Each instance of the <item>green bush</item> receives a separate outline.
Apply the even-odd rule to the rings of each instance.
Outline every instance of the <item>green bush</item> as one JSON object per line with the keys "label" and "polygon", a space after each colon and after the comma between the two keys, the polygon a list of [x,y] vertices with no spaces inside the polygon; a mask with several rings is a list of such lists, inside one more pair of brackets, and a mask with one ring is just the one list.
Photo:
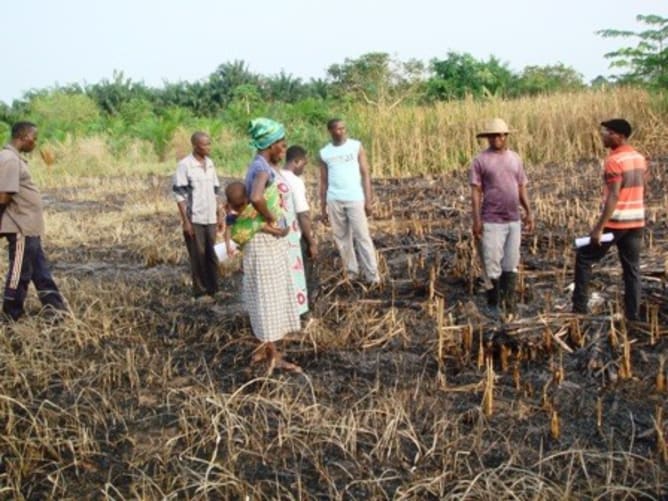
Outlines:
{"label": "green bush", "polygon": [[11,129],[10,125],[2,121],[0,121],[0,140],[2,145],[6,144],[9,140],[10,138],[10,129]]}
{"label": "green bush", "polygon": [[37,96],[29,102],[29,116],[38,126],[43,139],[52,139],[63,140],[68,133],[76,136],[83,135],[88,132],[95,132],[99,129],[101,115],[96,103],[86,95],[80,94],[66,94],[59,91]]}

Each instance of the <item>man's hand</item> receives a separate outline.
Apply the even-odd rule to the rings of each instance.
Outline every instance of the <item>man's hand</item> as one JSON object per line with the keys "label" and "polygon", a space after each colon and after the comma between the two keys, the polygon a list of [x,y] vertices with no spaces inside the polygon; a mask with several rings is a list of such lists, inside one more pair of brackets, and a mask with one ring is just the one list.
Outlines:
{"label": "man's hand", "polygon": [[530,234],[534,232],[535,227],[535,223],[533,213],[525,214],[525,215],[523,219],[523,225],[526,233]]}
{"label": "man's hand", "polygon": [[591,243],[591,245],[598,246],[600,246],[600,242],[603,230],[603,228],[598,225],[594,227],[590,233]]}
{"label": "man's hand", "polygon": [[367,217],[372,217],[373,213],[372,212],[372,207],[370,202],[365,202],[364,209]]}
{"label": "man's hand", "polygon": [[222,220],[220,220],[217,224],[217,231],[218,235],[222,235],[224,233],[225,229],[225,223],[224,219]]}
{"label": "man's hand", "polygon": [[328,214],[326,209],[323,209],[319,218],[322,223],[327,226],[329,225],[329,219]]}
{"label": "man's hand", "polygon": [[481,220],[477,218],[473,220],[472,231],[473,235],[476,239],[480,239],[482,237],[483,229],[483,225]]}
{"label": "man's hand", "polygon": [[192,225],[190,221],[189,220],[185,220],[182,225],[183,231],[185,235],[186,235],[190,238],[194,238],[194,230]]}
{"label": "man's hand", "polygon": [[315,261],[317,258],[318,253],[317,244],[313,243],[308,246],[308,253],[310,258]]}

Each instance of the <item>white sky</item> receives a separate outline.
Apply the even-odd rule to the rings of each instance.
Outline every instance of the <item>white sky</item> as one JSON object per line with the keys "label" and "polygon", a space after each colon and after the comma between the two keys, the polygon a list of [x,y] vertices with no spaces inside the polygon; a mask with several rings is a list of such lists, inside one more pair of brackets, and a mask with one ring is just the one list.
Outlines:
{"label": "white sky", "polygon": [[501,2],[474,0],[387,0],[381,1],[343,0],[327,2],[316,0],[234,0],[177,1],[173,0],[37,0],[21,3],[14,0],[2,0],[3,19],[0,41],[4,50],[0,81],[0,100],[10,103],[29,89],[51,87],[57,84],[94,82],[111,77],[114,69],[123,71],[126,76],[156,87],[166,81],[195,80],[207,77],[221,63],[238,59],[246,61],[252,71],[269,75],[283,70],[301,78],[324,77],[327,66],[372,51],[388,52],[402,59],[444,58],[448,50],[470,53],[480,59],[493,54],[516,70],[530,64],[550,64],[562,62],[573,67],[590,80],[600,74],[611,74],[603,54],[622,46],[625,41],[598,37],[594,32],[602,28],[637,29],[636,14],[657,14],[668,18],[668,0],[508,0]]}

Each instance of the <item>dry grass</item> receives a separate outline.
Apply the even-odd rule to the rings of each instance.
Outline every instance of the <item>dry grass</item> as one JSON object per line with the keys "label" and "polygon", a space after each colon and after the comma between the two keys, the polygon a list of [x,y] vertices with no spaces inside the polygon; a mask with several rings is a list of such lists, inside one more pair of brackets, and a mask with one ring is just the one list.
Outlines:
{"label": "dry grass", "polygon": [[[468,305],[467,286],[472,269],[457,261],[474,262],[466,242],[465,217],[450,223],[440,218],[429,219],[446,195],[441,182],[414,182],[423,198],[389,184],[376,186],[381,195],[394,198],[392,218],[374,221],[387,288],[374,296],[339,282],[330,258],[325,257],[323,294],[318,304],[320,320],[287,349],[306,368],[306,376],[269,378],[244,368],[254,345],[246,322],[235,303],[206,308],[189,302],[184,254],[166,180],[120,177],[50,192],[48,250],[55,263],[56,276],[73,309],[73,320],[54,327],[35,317],[3,330],[0,339],[0,493],[9,498],[244,498],[467,499],[659,498],[665,494],[666,473],[659,441],[664,431],[657,376],[666,367],[655,354],[666,335],[661,327],[653,344],[641,337],[625,348],[625,332],[619,331],[617,354],[609,363],[623,369],[626,349],[634,359],[632,377],[618,385],[579,372],[577,358],[545,339],[542,328],[520,324],[507,334],[526,342],[498,354]],[[538,208],[544,237],[527,247],[527,266],[540,259],[557,272],[570,247],[558,211],[547,202]],[[556,290],[546,302],[543,279],[525,269],[525,283],[557,339],[564,339],[554,305],[564,297]],[[605,324],[568,321],[590,345]],[[665,253],[664,233],[657,227],[653,238]],[[652,206],[658,221],[665,217],[665,207]],[[229,277],[228,287],[236,291],[238,277]],[[465,211],[463,201],[448,210]],[[556,413],[561,430],[554,432]],[[324,256],[334,254],[329,243]],[[640,403],[632,394],[646,395]],[[38,307],[33,296],[28,307]]]}
{"label": "dry grass", "polygon": [[636,127],[634,142],[642,151],[649,153],[664,152],[664,137],[668,132],[666,116],[658,101],[646,92],[638,89],[618,89],[612,90],[570,93],[513,100],[492,99],[484,101],[470,100],[436,104],[428,107],[408,107],[385,113],[376,109],[364,108],[354,111],[349,121],[364,139],[370,152],[374,174],[389,177],[443,172],[457,166],[467,165],[481,147],[475,137],[485,119],[497,116],[504,118],[515,132],[512,136],[512,145],[529,165],[544,164],[550,162],[569,162],[600,157],[603,153],[600,144],[599,123],[609,117],[624,116]]}
{"label": "dry grass", "polygon": [[[255,344],[238,301],[239,273],[226,275],[223,286],[236,295],[209,307],[190,301],[185,253],[167,176],[155,174],[129,175],[123,167],[98,179],[45,171],[48,222],[47,249],[58,282],[72,307],[72,319],[54,326],[36,316],[0,329],[0,499],[666,499],[667,485],[665,353],[668,345],[665,256],[668,249],[666,177],[656,176],[648,193],[649,221],[643,255],[644,321],[639,332],[611,319],[620,311],[619,270],[613,255],[599,266],[593,286],[602,299],[595,316],[583,318],[566,314],[572,270],[572,236],[583,233],[599,208],[599,170],[590,164],[563,163],[557,176],[552,165],[531,168],[539,233],[524,242],[520,290],[523,319],[500,330],[478,314],[477,261],[469,236],[466,176],[464,168],[441,177],[377,182],[376,217],[372,223],[385,285],[380,291],[367,291],[340,280],[336,252],[320,226],[322,290],[314,310],[318,321],[283,347],[305,369],[305,375],[265,375],[261,369],[245,367]],[[27,307],[35,314],[39,306],[33,293]],[[656,163],[654,170],[661,175],[666,163]]]}
{"label": "dry grass", "polygon": [[[665,96],[653,95],[641,89],[617,88],[507,100],[497,99],[460,101],[423,106],[406,106],[387,111],[368,106],[354,105],[345,114],[351,134],[362,140],[368,150],[373,177],[403,177],[428,174],[437,175],[468,165],[477,152],[486,145],[475,137],[485,119],[496,116],[504,117],[514,131],[509,144],[522,156],[528,166],[596,159],[604,155],[599,136],[599,123],[608,117],[621,116],[628,118],[635,128],[633,139],[635,146],[648,155],[665,152],[664,138],[668,133],[668,107]],[[82,138],[66,137],[63,141],[42,146],[46,157],[35,159],[41,186],[50,186],[53,182],[72,184],[80,177],[154,174],[167,175],[173,171],[176,160],[189,152],[189,139],[192,132],[179,126],[170,142],[165,161],[160,163],[149,142],[126,138],[108,138],[101,136]],[[221,172],[228,176],[241,175],[251,152],[247,138],[240,132],[228,127],[221,127],[212,134],[213,156]],[[288,125],[288,142],[304,141],[314,158],[317,150],[329,140],[324,124],[302,132],[298,138]],[[316,180],[317,168],[311,166],[306,177]],[[110,144],[117,144],[117,148],[111,149]]]}

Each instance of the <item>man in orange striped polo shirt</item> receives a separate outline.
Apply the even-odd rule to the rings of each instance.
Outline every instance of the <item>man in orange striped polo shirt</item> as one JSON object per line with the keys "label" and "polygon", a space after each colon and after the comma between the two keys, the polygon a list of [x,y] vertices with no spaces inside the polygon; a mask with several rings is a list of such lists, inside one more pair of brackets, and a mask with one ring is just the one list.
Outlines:
{"label": "man in orange striped polo shirt", "polygon": [[[642,239],[642,229],[645,223],[644,204],[644,186],[647,167],[645,158],[626,142],[633,132],[631,126],[625,119],[613,119],[601,123],[601,135],[604,146],[611,150],[604,163],[604,200],[600,217],[590,234],[591,243],[577,250],[575,269],[575,289],[573,295],[573,311],[577,313],[587,313],[588,291],[592,264],[599,261],[614,243],[617,247],[622,267],[625,290],[624,298],[626,319],[633,321],[638,320],[641,288],[639,257]],[[601,243],[601,236],[605,231],[613,234],[613,242]]]}

